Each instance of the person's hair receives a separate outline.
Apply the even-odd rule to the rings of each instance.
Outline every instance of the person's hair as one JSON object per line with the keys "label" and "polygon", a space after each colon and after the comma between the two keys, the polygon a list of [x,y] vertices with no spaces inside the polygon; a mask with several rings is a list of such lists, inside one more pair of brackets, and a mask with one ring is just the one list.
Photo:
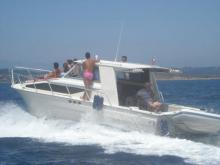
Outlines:
{"label": "person's hair", "polygon": [[127,61],[127,56],[123,56],[121,57],[122,61]]}
{"label": "person's hair", "polygon": [[90,57],[90,53],[88,52],[86,52],[85,57],[87,59],[91,58]]}
{"label": "person's hair", "polygon": [[59,68],[59,64],[56,62],[54,62],[54,69],[58,69]]}
{"label": "person's hair", "polygon": [[72,64],[73,62],[73,60],[69,59],[67,61],[68,64]]}
{"label": "person's hair", "polygon": [[68,65],[69,64],[65,62],[63,65],[64,71],[65,73],[69,70]]}

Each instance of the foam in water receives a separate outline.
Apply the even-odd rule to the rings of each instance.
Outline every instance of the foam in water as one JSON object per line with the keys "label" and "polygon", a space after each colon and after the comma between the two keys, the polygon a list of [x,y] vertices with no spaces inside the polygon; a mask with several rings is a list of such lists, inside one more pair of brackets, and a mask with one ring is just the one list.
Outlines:
{"label": "foam in water", "polygon": [[105,152],[109,154],[119,152],[124,152],[145,155],[169,155],[178,156],[184,158],[186,162],[198,164],[220,164],[220,147],[216,147],[214,146],[183,139],[164,137],[156,136],[156,135],[137,132],[125,132],[121,130],[95,124],[94,120],[90,120],[89,124],[85,119],[78,123],[70,122],[72,121],[56,120],[47,120],[43,118],[37,118],[32,116],[13,103],[8,103],[4,104],[0,104],[0,119],[1,123],[0,128],[0,137],[25,137],[36,138],[43,142],[59,142],[71,145],[98,145],[105,149]]}

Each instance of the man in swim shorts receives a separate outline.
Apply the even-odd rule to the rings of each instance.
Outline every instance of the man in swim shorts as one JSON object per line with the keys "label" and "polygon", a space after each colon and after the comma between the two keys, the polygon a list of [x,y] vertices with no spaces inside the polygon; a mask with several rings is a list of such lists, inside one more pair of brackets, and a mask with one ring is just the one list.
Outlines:
{"label": "man in swim shorts", "polygon": [[83,63],[83,78],[85,87],[85,91],[83,96],[82,97],[83,100],[89,100],[91,95],[91,87],[93,83],[93,77],[94,77],[93,73],[94,67],[96,62],[99,62],[99,60],[91,59],[90,54],[88,51],[85,55],[86,60]]}

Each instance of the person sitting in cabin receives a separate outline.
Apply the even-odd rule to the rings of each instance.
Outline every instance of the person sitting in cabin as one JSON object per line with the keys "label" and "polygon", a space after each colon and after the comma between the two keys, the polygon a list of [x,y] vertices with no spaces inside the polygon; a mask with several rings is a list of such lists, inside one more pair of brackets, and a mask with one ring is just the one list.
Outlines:
{"label": "person sitting in cabin", "polygon": [[73,67],[74,67],[71,73],[71,76],[75,77],[80,75],[80,67],[78,63],[75,61],[77,61],[76,57],[74,60],[73,58]]}
{"label": "person sitting in cabin", "polygon": [[54,65],[54,70],[46,75],[45,76],[44,78],[47,78],[45,79],[50,78],[57,78],[61,76],[61,71],[59,67],[59,65],[56,61],[53,65]]}
{"label": "person sitting in cabin", "polygon": [[144,84],[144,88],[140,89],[137,93],[136,95],[137,97],[137,103],[140,109],[144,109],[157,112],[161,110],[163,106],[163,104],[161,102],[157,101],[154,100],[154,94],[151,83],[147,82],[145,83]]}
{"label": "person sitting in cabin", "polygon": [[90,54],[88,51],[85,55],[86,60],[83,63],[83,79],[85,87],[85,91],[82,97],[80,98],[84,100],[89,100],[91,95],[91,87],[93,83],[93,76],[94,78],[93,72],[95,65],[96,62],[100,62],[99,61],[98,59],[91,59]]}

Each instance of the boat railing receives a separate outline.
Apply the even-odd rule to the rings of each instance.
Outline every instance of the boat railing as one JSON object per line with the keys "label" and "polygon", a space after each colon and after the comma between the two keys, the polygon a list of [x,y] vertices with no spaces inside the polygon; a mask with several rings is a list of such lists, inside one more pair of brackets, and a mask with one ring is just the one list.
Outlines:
{"label": "boat railing", "polygon": [[27,83],[29,81],[34,81],[39,79],[43,79],[45,75],[49,73],[51,71],[42,69],[37,69],[25,67],[23,67],[18,66],[11,69],[11,83],[14,84],[21,83],[19,84]]}
{"label": "boat railing", "polygon": [[84,88],[85,91],[88,98],[89,98],[89,96],[87,92],[87,91],[95,93],[92,95],[99,95],[107,99],[108,104],[111,106],[112,106],[112,104],[110,100],[108,95],[106,95],[106,93],[101,90],[97,89],[86,89]]}
{"label": "boat railing", "polygon": [[[39,82],[40,81],[44,81],[44,83],[48,83],[49,89],[49,90],[53,96],[56,92],[57,93],[52,87],[52,82],[50,82],[54,79],[44,79],[44,76],[48,74],[50,72],[49,70],[39,69],[30,68],[24,67],[16,67],[11,69],[11,81],[12,85],[17,84],[32,84],[35,90],[35,92],[38,92],[39,88],[38,89],[37,85]],[[106,93],[98,89],[87,89],[84,87],[81,88],[88,94],[87,90],[95,95],[99,95],[102,96],[107,99],[108,100],[106,100],[109,105],[112,105],[110,100],[108,96]],[[67,93],[60,93],[58,94],[68,95],[72,100],[72,95],[70,91],[71,91],[70,89],[71,87],[66,84],[65,86]]]}

